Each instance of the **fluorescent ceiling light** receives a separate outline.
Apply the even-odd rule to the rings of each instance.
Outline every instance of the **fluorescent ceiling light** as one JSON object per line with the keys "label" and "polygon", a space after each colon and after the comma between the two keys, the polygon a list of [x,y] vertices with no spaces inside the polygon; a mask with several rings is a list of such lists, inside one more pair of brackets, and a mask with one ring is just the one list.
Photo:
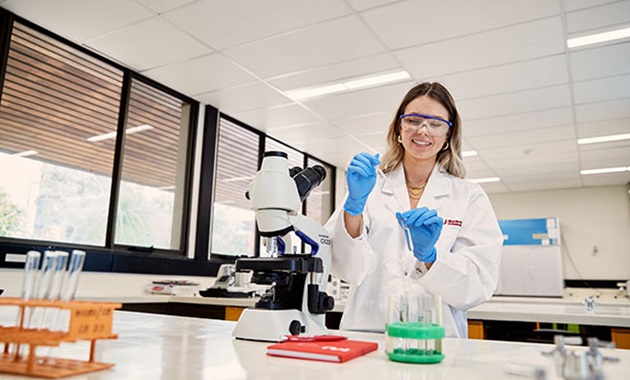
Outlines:
{"label": "fluorescent ceiling light", "polygon": [[14,156],[21,157],[25,157],[35,155],[39,154],[38,153],[38,152],[34,150],[26,150],[28,151],[19,152],[12,155]]}
{"label": "fluorescent ceiling light", "polygon": [[580,170],[580,174],[583,175],[599,174],[614,173],[629,171],[630,171],[630,166],[628,167],[620,167],[606,168],[596,169]]}
{"label": "fluorescent ceiling light", "polygon": [[630,27],[622,29],[606,32],[589,35],[575,38],[568,39],[567,44],[568,48],[572,48],[594,44],[616,40],[630,37]]}
{"label": "fluorescent ceiling light", "polygon": [[596,137],[577,139],[577,143],[581,145],[585,144],[600,143],[605,142],[618,141],[630,139],[630,133],[626,134],[611,135]]}
{"label": "fluorescent ceiling light", "polygon": [[318,87],[307,89],[302,89],[287,91],[286,94],[288,97],[294,100],[299,100],[317,96],[330,94],[338,92],[346,91],[348,89],[342,84],[333,84],[335,85],[330,85]]}
{"label": "fluorescent ceiling light", "polygon": [[479,155],[477,154],[479,153],[475,150],[472,150],[468,151],[462,151],[462,157],[471,157]]}
{"label": "fluorescent ceiling light", "polygon": [[294,100],[300,100],[313,97],[335,93],[362,88],[390,83],[410,78],[411,77],[409,73],[403,70],[398,72],[384,74],[380,74],[347,81],[343,82],[314,87],[291,90],[285,92],[286,96]]}
{"label": "fluorescent ceiling light", "polygon": [[[110,132],[107,133],[90,137],[86,140],[93,142],[96,142],[105,140],[115,138],[118,132]],[[128,128],[125,131],[127,135],[136,133],[155,128],[152,126],[147,124],[143,124],[136,127]]]}
{"label": "fluorescent ceiling light", "polygon": [[490,177],[488,178],[470,179],[468,179],[472,182],[479,183],[485,183],[500,182],[500,178],[498,177]]}
{"label": "fluorescent ceiling light", "polygon": [[374,76],[345,82],[342,84],[349,89],[355,89],[382,84],[388,83],[401,80],[410,78],[410,74],[405,71],[398,72],[387,74]]}

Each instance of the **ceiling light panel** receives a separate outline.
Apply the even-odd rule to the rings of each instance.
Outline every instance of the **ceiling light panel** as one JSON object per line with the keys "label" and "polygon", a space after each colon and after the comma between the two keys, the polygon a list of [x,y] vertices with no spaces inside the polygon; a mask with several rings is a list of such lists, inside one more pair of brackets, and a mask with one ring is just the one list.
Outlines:
{"label": "ceiling light panel", "polygon": [[593,137],[587,138],[582,138],[577,140],[578,144],[582,145],[587,144],[603,143],[608,142],[616,141],[629,140],[630,138],[630,133],[625,134],[621,134],[604,136]]}

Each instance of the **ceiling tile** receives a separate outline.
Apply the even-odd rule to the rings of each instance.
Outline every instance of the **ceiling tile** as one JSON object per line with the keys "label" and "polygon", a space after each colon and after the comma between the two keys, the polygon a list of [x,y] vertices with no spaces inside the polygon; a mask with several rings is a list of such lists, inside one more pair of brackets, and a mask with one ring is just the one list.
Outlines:
{"label": "ceiling tile", "polygon": [[625,118],[621,119],[613,119],[598,121],[587,123],[581,123],[577,124],[578,137],[581,138],[593,137],[620,134],[630,133],[630,118]]}
{"label": "ceiling tile", "polygon": [[196,98],[203,103],[210,104],[219,109],[224,113],[233,114],[257,109],[277,106],[294,102],[264,83],[257,82],[254,83],[198,95]]}
{"label": "ceiling tile", "polygon": [[390,110],[392,111],[377,113],[369,113],[362,115],[356,115],[346,118],[333,120],[334,124],[338,126],[345,131],[353,135],[358,136],[366,134],[371,134],[377,132],[387,133],[391,121],[395,113],[395,109]]}
{"label": "ceiling tile", "polygon": [[614,100],[605,102],[577,105],[575,108],[577,121],[580,123],[585,122],[590,122],[604,120],[627,118],[630,117],[630,98]]}
{"label": "ceiling tile", "polygon": [[58,0],[54,1],[44,0],[10,0],[2,4],[3,8],[7,9],[45,28],[76,42],[81,42],[148,18],[155,14],[134,1],[122,0]]}
{"label": "ceiling tile", "polygon": [[396,49],[450,39],[456,37],[467,35],[551,16],[559,15],[558,2],[543,0],[530,1],[526,0],[515,0],[507,2],[500,0],[470,0],[463,2],[459,0],[444,0],[432,3],[428,13],[426,2],[416,1],[405,1],[363,12],[362,15],[368,24],[387,45],[391,49]]}
{"label": "ceiling tile", "polygon": [[301,72],[281,76],[269,79],[268,82],[284,91],[294,89],[335,82],[351,78],[359,77],[371,74],[397,71],[402,69],[391,54],[378,54],[373,56],[365,57],[354,60],[318,67]]}
{"label": "ceiling tile", "polygon": [[529,144],[518,147],[502,147],[490,149],[485,149],[479,154],[492,169],[526,166],[547,165],[551,162],[556,163],[566,163],[577,162],[578,154],[577,143],[568,141],[566,142],[560,142],[537,144]]}
{"label": "ceiling tile", "polygon": [[458,106],[462,119],[468,119],[487,118],[491,117],[549,109],[564,107],[571,105],[571,99],[570,90],[568,85],[556,86],[486,97],[464,100],[459,102]]}
{"label": "ceiling tile", "polygon": [[565,50],[565,45],[560,17],[555,17],[462,37],[396,51],[394,53],[400,60],[405,68],[417,78],[425,78],[477,69],[485,67],[532,59],[561,53]]}
{"label": "ceiling tile", "polygon": [[562,107],[537,111],[487,118],[469,120],[463,117],[462,129],[464,137],[468,139],[475,136],[483,136],[533,129],[558,126],[570,124],[573,122],[573,113],[571,107]]}
{"label": "ceiling tile", "polygon": [[467,157],[463,158],[463,159],[467,174],[466,177],[469,178],[482,178],[494,176],[496,175],[482,159],[478,155],[473,157]]}
{"label": "ceiling tile", "polygon": [[340,138],[329,140],[308,141],[305,146],[310,151],[317,152],[323,156],[327,156],[330,154],[341,154],[337,157],[343,158],[345,164],[341,166],[344,170],[352,158],[357,153],[366,151],[372,153],[377,153],[372,151],[372,147],[366,145],[358,139],[349,136],[345,136]]}
{"label": "ceiling tile", "polygon": [[[619,76],[611,77],[575,83],[573,87],[574,99],[577,104],[584,103],[589,103],[605,101],[620,98],[630,98],[630,75],[621,75]],[[630,65],[630,60],[628,62]]]}
{"label": "ceiling tile", "polygon": [[[387,143],[386,138],[386,132],[377,132],[379,133],[366,134],[356,137],[366,145],[375,148],[375,147],[386,146]],[[381,152],[381,156],[385,151]]]}
{"label": "ceiling tile", "polygon": [[226,55],[242,65],[247,69],[263,78],[267,78],[314,68],[320,66],[347,61],[384,52],[384,48],[373,36],[361,21],[355,16],[351,16],[326,22],[275,37],[225,51]]}
{"label": "ceiling tile", "polygon": [[198,0],[136,0],[150,9],[154,12],[160,14],[183,6],[190,3],[197,1]]}
{"label": "ceiling tile", "polygon": [[582,183],[586,186],[602,186],[625,185],[630,183],[630,172],[623,172],[621,173],[612,173],[606,174],[590,175],[582,176]]}
{"label": "ceiling tile", "polygon": [[152,18],[94,39],[87,41],[86,45],[111,57],[115,57],[120,62],[139,71],[155,68],[175,62],[181,61],[210,53],[210,49],[159,17]]}
{"label": "ceiling tile", "polygon": [[322,141],[330,142],[342,137],[346,137],[346,134],[338,128],[328,123],[318,123],[301,126],[282,128],[269,128],[267,131],[268,134],[283,141],[289,142],[292,144],[300,144],[306,147],[309,146],[309,142]]}
{"label": "ceiling tile", "polygon": [[503,183],[499,182],[495,183],[485,183],[481,184],[481,185],[485,192],[489,194],[498,193],[504,193],[509,191],[509,189]]}
{"label": "ceiling tile", "polygon": [[216,49],[224,49],[275,35],[352,13],[352,9],[344,2],[333,0],[312,1],[308,0],[278,0],[270,1],[248,0],[203,0],[167,13],[163,16],[210,46]]}
{"label": "ceiling tile", "polygon": [[571,37],[604,31],[617,29],[620,25],[627,24],[630,26],[630,1],[621,1],[604,5],[566,13],[567,33]]}
{"label": "ceiling tile", "polygon": [[272,128],[276,128],[311,124],[321,122],[322,119],[298,104],[292,104],[290,105],[282,106],[259,110],[237,113],[231,116],[253,127],[262,131]]}
{"label": "ceiling tile", "polygon": [[619,0],[564,0],[564,9],[567,11],[572,11],[595,6],[613,2],[617,1]]}
{"label": "ceiling tile", "polygon": [[497,66],[434,78],[435,80],[445,84],[456,100],[520,91],[567,83],[568,77],[566,58],[563,54],[533,60]]}
{"label": "ceiling tile", "polygon": [[549,142],[570,140],[575,142],[576,138],[576,133],[574,125],[566,125],[564,126],[552,127],[532,129],[498,134],[498,133],[487,135],[472,137],[468,137],[467,140],[475,149],[481,150],[496,147],[511,147]]}
{"label": "ceiling tile", "polygon": [[581,81],[598,78],[626,74],[630,73],[630,42],[616,44],[596,47],[582,50],[572,51],[570,55],[572,78],[575,81]]}
{"label": "ceiling tile", "polygon": [[[187,94],[194,96],[223,88],[254,82],[255,78],[224,57],[218,54],[211,54],[205,56],[171,64],[150,70],[144,71],[143,74],[157,81]],[[190,73],[197,73],[197,75],[190,75]]]}
{"label": "ceiling tile", "polygon": [[585,145],[580,145],[580,159],[583,169],[613,167],[626,166],[630,166],[630,140],[624,140],[626,141],[612,142],[599,144]]}
{"label": "ceiling tile", "polygon": [[350,5],[355,9],[359,11],[360,11],[380,6],[394,2],[398,1],[400,0],[347,0]]}
{"label": "ceiling tile", "polygon": [[577,162],[556,163],[553,165],[521,166],[498,168],[494,169],[497,174],[503,179],[508,182],[539,181],[543,178],[548,179],[578,179],[580,176],[580,166]]}
{"label": "ceiling tile", "polygon": [[511,192],[524,192],[545,190],[556,189],[564,189],[580,187],[581,185],[581,179],[569,180],[563,180],[551,181],[547,180],[539,182],[529,182],[511,183],[507,185],[507,186]]}
{"label": "ceiling tile", "polygon": [[406,92],[414,85],[409,82],[404,82],[391,85],[344,93],[326,97],[316,98],[303,102],[306,106],[324,117],[333,120],[344,118],[352,117],[379,112],[388,112],[395,113]]}

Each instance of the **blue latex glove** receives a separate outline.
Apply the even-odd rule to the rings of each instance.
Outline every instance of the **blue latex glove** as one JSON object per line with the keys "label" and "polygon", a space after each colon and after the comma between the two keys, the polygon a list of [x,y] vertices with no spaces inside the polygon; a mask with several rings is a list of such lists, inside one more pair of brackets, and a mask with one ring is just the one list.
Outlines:
{"label": "blue latex glove", "polygon": [[380,164],[379,155],[373,156],[367,153],[360,153],[354,156],[350,163],[346,173],[346,179],[349,193],[344,205],[344,210],[354,216],[360,215],[363,211],[368,197],[375,185],[376,181],[376,166]]}
{"label": "blue latex glove", "polygon": [[413,251],[414,255],[419,261],[427,263],[433,263],[436,259],[436,252],[435,245],[440,235],[444,223],[442,218],[438,216],[436,211],[425,207],[421,207],[407,211],[403,213],[397,212],[396,216],[399,220],[403,220],[409,230],[413,244]]}

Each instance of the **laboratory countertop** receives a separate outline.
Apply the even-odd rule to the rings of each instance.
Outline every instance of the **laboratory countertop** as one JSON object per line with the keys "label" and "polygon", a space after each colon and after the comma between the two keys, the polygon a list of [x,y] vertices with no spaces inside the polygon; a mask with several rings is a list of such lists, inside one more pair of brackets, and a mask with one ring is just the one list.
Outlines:
{"label": "laboratory countertop", "polygon": [[[468,319],[534,322],[565,323],[619,327],[630,327],[630,302],[626,300],[596,300],[594,310],[588,312],[585,306],[577,299],[548,298],[501,297],[493,297],[490,301],[468,310]],[[164,303],[168,302],[235,307],[249,307],[254,305],[255,300],[251,298],[220,298],[216,297],[153,295],[146,294],[146,296],[124,297],[78,297],[81,299],[108,302],[137,303]],[[336,300],[333,312],[344,312],[345,301]]]}
{"label": "laboratory countertop", "polygon": [[[547,379],[557,379],[552,360],[540,353],[551,351],[553,345],[446,338],[442,341],[445,359],[441,363],[428,365],[396,363],[388,360],[384,352],[385,337],[381,334],[355,333],[342,333],[354,339],[378,342],[380,348],[376,351],[342,364],[274,357],[265,355],[267,343],[235,340],[231,335],[235,322],[116,311],[114,315],[114,332],[118,334],[118,339],[97,341],[96,361],[116,364],[112,369],[72,377],[72,380],[129,379],[218,379],[226,380],[249,379],[273,379],[278,380],[319,379],[344,380],[357,378],[378,379],[492,379],[516,379],[520,378],[505,372],[505,368],[531,369],[535,366],[546,370]],[[601,349],[604,355],[619,358],[619,363],[604,363],[604,372],[607,380],[626,379],[630,369],[630,350]],[[89,342],[80,341],[73,344],[64,344],[54,351],[54,356],[85,360],[89,351]],[[15,323],[15,314],[0,309],[0,324]],[[27,377],[6,376],[7,380]],[[580,347],[571,350],[581,350],[586,348]]]}

